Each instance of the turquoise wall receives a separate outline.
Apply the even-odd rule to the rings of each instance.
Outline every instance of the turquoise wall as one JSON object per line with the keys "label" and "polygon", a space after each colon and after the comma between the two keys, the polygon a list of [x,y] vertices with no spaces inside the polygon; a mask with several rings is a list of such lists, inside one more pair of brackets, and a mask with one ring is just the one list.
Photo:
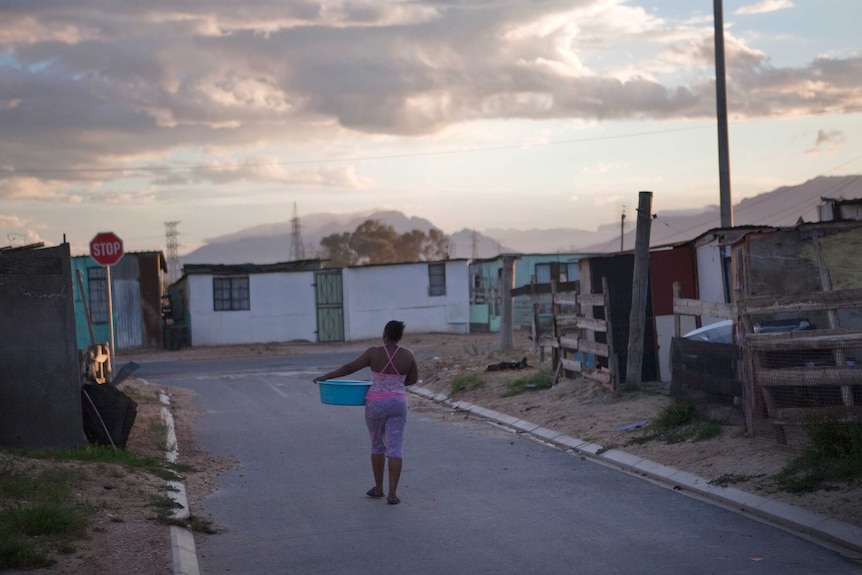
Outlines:
{"label": "turquoise wall", "polygon": [[[89,297],[88,268],[101,267],[90,256],[77,256],[72,259],[72,279],[74,295],[76,339],[77,349],[84,349],[91,344],[84,304],[78,281],[78,270],[80,270],[84,291],[84,297]],[[94,324],[93,329],[96,343],[104,343],[109,341],[109,325],[105,323]],[[116,322],[116,313],[114,313],[114,322]]]}

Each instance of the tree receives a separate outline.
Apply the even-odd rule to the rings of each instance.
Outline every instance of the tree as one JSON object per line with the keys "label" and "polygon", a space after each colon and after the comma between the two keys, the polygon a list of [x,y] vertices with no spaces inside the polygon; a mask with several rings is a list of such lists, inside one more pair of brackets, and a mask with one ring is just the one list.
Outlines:
{"label": "tree", "polygon": [[449,259],[449,237],[441,231],[433,227],[429,232],[427,239],[422,248],[422,255],[426,261],[437,261]]}
{"label": "tree", "polygon": [[323,253],[323,258],[328,260],[328,267],[345,267],[357,264],[357,255],[351,248],[349,244],[352,234],[346,232],[339,234],[332,234],[323,238],[320,243]]}
{"label": "tree", "polygon": [[397,252],[396,247],[398,236],[393,227],[376,220],[367,220],[359,226],[350,238],[350,246],[357,255],[359,263],[370,264],[376,264],[393,263],[397,261],[396,256]]}
{"label": "tree", "polygon": [[438,229],[431,229],[428,234],[419,230],[414,230],[399,235],[393,227],[376,220],[366,220],[351,233],[332,234],[321,239],[321,248],[328,267],[343,267],[359,264],[382,264],[424,261],[436,261],[448,259],[449,237]]}

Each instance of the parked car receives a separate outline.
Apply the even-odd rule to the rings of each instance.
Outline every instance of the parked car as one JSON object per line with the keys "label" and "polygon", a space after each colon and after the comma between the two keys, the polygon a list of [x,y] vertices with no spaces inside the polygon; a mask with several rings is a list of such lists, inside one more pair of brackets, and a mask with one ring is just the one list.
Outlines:
{"label": "parked car", "polygon": [[[771,368],[800,367],[806,366],[827,365],[832,361],[832,353],[827,350],[812,350],[808,351],[771,351],[764,354],[763,359],[764,367]],[[702,327],[687,333],[682,337],[689,340],[716,343],[734,343],[734,322],[730,320],[722,320]],[[816,329],[815,325],[805,317],[787,318],[788,319],[767,320],[756,323],[753,327],[753,331],[758,334],[773,333],[786,333]],[[686,359],[690,362],[697,362],[698,358],[688,354]],[[729,366],[722,366],[717,369],[722,373],[728,373]],[[715,363],[715,358],[709,357],[709,363]]]}
{"label": "parked car", "polygon": [[722,320],[702,327],[689,332],[682,336],[686,339],[700,341],[723,343],[733,343],[734,339],[733,334],[733,320]]}

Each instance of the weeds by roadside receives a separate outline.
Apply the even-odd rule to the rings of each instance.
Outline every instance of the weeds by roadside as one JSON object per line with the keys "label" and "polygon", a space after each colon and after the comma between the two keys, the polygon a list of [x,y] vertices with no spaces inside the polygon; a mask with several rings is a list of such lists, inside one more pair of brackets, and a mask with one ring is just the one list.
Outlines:
{"label": "weeds by roadside", "polygon": [[47,567],[53,563],[50,554],[55,553],[71,553],[75,552],[74,541],[83,538],[86,534],[87,517],[92,510],[86,506],[69,504],[72,489],[85,475],[83,471],[48,468],[32,475],[19,468],[11,457],[3,455],[0,479],[0,569]]}
{"label": "weeds by roadside", "polygon": [[810,441],[801,454],[781,470],[774,478],[779,489],[791,492],[806,492],[832,488],[836,482],[850,482],[862,478],[862,422],[849,423],[828,419],[810,421],[804,426]]}
{"label": "weeds by roadside", "polygon": [[522,377],[513,380],[506,385],[506,389],[501,393],[500,397],[511,397],[529,391],[549,389],[553,386],[553,374],[547,368],[540,368],[538,371]]}
{"label": "weeds by roadside", "polygon": [[694,403],[690,401],[681,401],[672,403],[663,409],[655,420],[648,423],[640,436],[627,441],[627,445],[646,443],[652,441],[661,441],[669,444],[680,443],[687,441],[705,441],[721,434],[721,425],[716,422],[707,420],[698,414]]}
{"label": "weeds by roadside", "polygon": [[452,395],[462,391],[477,389],[485,386],[485,382],[481,375],[474,373],[469,373],[469,374],[458,376],[453,379],[451,385],[451,391]]}

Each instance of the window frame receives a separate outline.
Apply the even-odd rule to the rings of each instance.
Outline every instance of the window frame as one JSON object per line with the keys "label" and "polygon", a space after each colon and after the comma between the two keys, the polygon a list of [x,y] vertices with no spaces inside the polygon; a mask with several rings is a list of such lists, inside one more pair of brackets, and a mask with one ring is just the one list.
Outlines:
{"label": "window frame", "polygon": [[250,311],[250,284],[248,275],[241,276],[217,276],[213,277],[213,312]]}
{"label": "window frame", "polygon": [[444,263],[428,263],[428,280],[429,278],[428,293],[429,297],[438,297],[446,295],[446,267]]}
{"label": "window frame", "polygon": [[87,267],[89,309],[90,319],[93,324],[107,324],[109,319],[108,316],[108,307],[107,273],[104,267]]}

